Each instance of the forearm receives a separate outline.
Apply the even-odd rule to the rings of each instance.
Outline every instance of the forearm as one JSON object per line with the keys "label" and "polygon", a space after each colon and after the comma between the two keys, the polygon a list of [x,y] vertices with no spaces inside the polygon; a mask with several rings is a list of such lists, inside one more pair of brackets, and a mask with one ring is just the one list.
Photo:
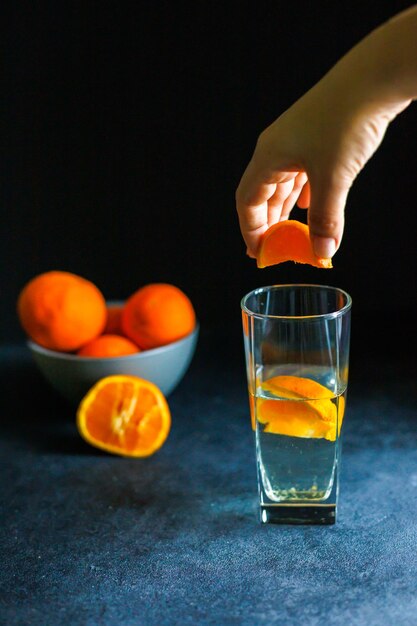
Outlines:
{"label": "forearm", "polygon": [[334,84],[339,92],[351,99],[350,105],[355,105],[355,100],[361,100],[361,105],[373,107],[396,106],[403,108],[412,100],[417,99],[417,4],[391,19],[372,32],[347,53],[332,69],[324,79]]}

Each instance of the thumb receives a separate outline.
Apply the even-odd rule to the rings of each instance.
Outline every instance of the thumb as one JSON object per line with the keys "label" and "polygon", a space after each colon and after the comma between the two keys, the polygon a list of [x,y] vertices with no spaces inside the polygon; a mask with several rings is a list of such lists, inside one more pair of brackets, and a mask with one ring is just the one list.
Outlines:
{"label": "thumb", "polygon": [[339,181],[334,181],[318,178],[310,180],[311,194],[311,199],[308,214],[308,221],[311,239],[314,251],[316,255],[322,258],[331,258],[337,250],[339,246],[343,235],[344,221],[344,211],[349,190],[349,185]]}

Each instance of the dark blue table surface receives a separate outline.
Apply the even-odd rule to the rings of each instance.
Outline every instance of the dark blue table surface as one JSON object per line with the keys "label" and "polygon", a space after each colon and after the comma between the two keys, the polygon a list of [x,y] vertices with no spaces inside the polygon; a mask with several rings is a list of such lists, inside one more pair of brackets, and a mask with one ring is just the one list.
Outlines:
{"label": "dark blue table surface", "polygon": [[23,347],[4,348],[1,352],[1,547],[0,624],[128,626],[132,625],[197,624],[241,625],[274,624],[284,625],[403,626],[417,624],[417,402],[416,369],[398,359],[369,354],[352,366],[345,424],[338,524],[329,527],[260,525],[257,518],[254,449],[249,421],[241,346],[223,344],[221,352],[213,337],[203,335],[195,359],[184,380],[169,399],[173,420],[171,435],[162,450],[147,460],[130,460],[107,455],[87,446],[77,435],[73,409],[47,388]]}

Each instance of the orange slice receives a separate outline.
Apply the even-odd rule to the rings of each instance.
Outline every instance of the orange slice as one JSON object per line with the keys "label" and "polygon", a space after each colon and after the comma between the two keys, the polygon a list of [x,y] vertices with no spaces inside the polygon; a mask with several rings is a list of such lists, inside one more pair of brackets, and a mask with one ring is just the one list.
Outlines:
{"label": "orange slice", "polygon": [[170,411],[164,396],[157,386],[150,382],[134,376],[120,375],[112,375],[104,378],[97,382],[88,392],[81,402],[77,412],[77,425],[80,435],[91,445],[114,454],[130,457],[145,457],[154,453],[163,445],[170,431],[171,421]]}
{"label": "orange slice", "polygon": [[[259,399],[257,403],[257,421],[266,425],[264,432],[297,437],[305,437],[324,438],[334,442],[336,437],[337,408],[333,401],[336,397],[328,388],[309,378],[293,376],[277,376],[262,382],[262,389],[276,395],[280,400]],[[344,399],[339,397],[339,410],[338,431],[340,434],[344,411]]]}
{"label": "orange slice", "polygon": [[291,375],[278,375],[267,380],[262,383],[262,388],[266,390],[270,391],[279,396],[282,394],[285,398],[300,397],[306,399],[316,399],[331,398],[335,396],[332,391],[323,385],[314,380],[309,378]]}
{"label": "orange slice", "polygon": [[329,438],[331,435],[329,423],[321,419],[319,414],[308,404],[302,401],[299,402],[289,401],[262,400],[258,402],[258,409],[257,414],[258,422],[266,424],[264,432],[295,437],[312,438]]}
{"label": "orange slice", "polygon": [[288,261],[293,261],[297,263],[309,264],[319,268],[332,268],[332,259],[320,258],[315,255],[310,238],[309,229],[307,225],[296,220],[286,220],[277,223],[272,226],[264,233],[258,253],[257,258],[257,267],[262,268]]}

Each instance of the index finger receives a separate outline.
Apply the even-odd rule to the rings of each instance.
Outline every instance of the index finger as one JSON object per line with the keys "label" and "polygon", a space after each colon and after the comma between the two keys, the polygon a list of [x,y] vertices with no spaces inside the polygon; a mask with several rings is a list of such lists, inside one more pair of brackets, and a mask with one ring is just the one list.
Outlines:
{"label": "index finger", "polygon": [[236,192],[236,204],[241,232],[250,254],[255,255],[258,247],[260,237],[268,229],[268,201],[274,194],[277,186],[276,182],[264,180],[251,159],[243,175]]}
{"label": "index finger", "polygon": [[284,205],[294,188],[294,181],[300,172],[294,168],[289,171],[282,170],[268,171],[255,167],[252,159],[244,173],[236,193],[236,201],[242,235],[247,245],[249,254],[255,256],[259,245],[260,238],[271,224],[268,218],[270,209],[272,214],[278,220]]}

